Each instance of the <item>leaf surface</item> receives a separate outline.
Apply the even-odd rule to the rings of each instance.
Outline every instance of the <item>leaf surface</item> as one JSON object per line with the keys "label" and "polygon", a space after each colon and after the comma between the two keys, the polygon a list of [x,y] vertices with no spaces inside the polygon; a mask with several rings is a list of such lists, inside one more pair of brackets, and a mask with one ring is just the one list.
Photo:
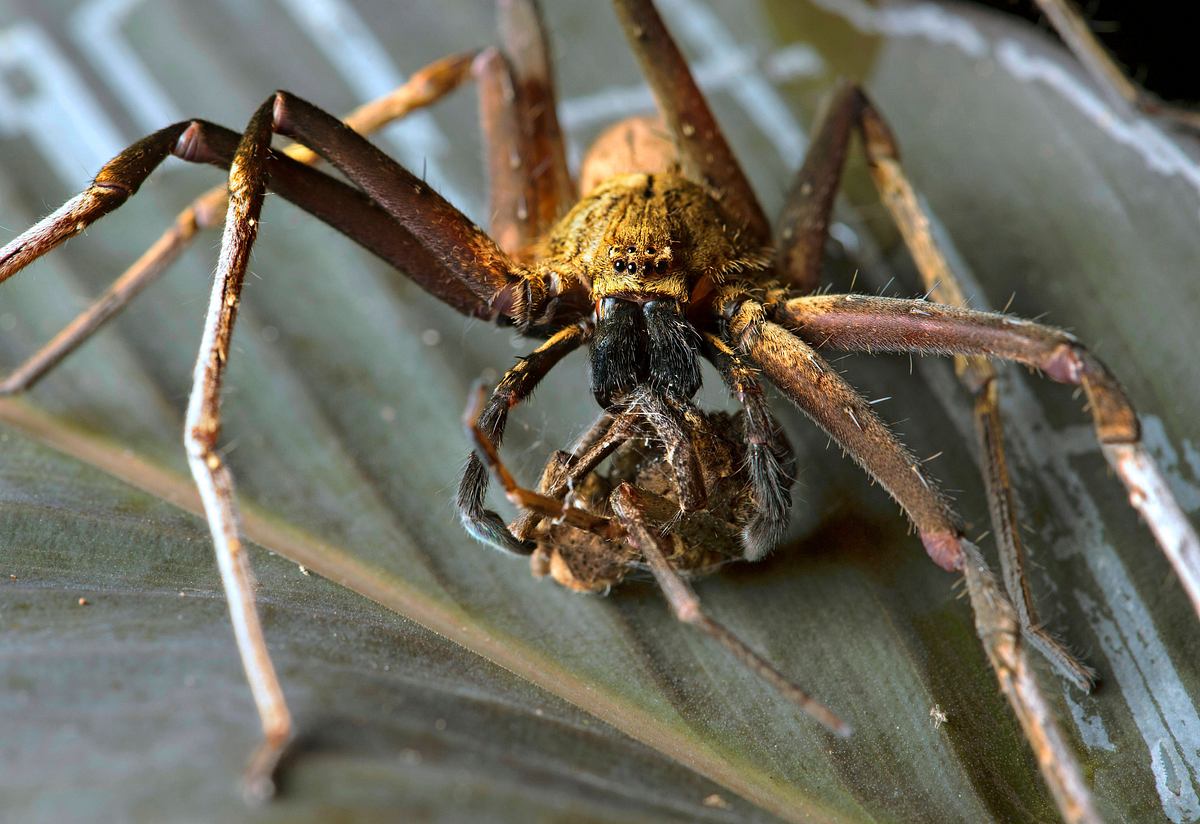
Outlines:
{"label": "leaf surface", "polygon": [[[522,563],[476,546],[459,529],[450,501],[467,444],[458,420],[473,380],[494,379],[531,345],[454,314],[281,201],[269,200],[232,354],[225,433],[253,543],[260,595],[270,645],[306,740],[286,774],[283,800],[261,811],[243,809],[232,788],[257,734],[178,435],[217,240],[201,241],[171,274],[25,399],[1,404],[0,532],[9,582],[0,581],[2,705],[8,710],[0,792],[31,817],[311,819],[408,811],[418,818],[765,820],[1052,820],[1055,809],[991,675],[953,580],[930,564],[893,505],[799,417],[778,404],[802,464],[792,536],[770,559],[699,583],[707,607],[855,725],[854,738],[835,741],[670,615],[649,583],[633,583],[604,598],[582,597],[530,579]],[[1147,434],[1188,509],[1200,506],[1196,359],[1186,357],[1200,299],[1192,271],[1199,211],[1191,148],[1138,127],[1107,126],[1053,80],[1066,62],[1039,37],[962,13],[899,5],[884,15],[848,2],[765,5],[748,12],[681,0],[662,4],[770,211],[777,210],[814,103],[838,73],[862,78],[896,128],[908,166],[963,256],[979,306],[1003,306],[1071,328],[1114,367],[1147,417]],[[1070,393],[1007,369],[1009,431],[1044,618],[1105,674],[1105,688],[1087,699],[1046,678],[1104,810],[1116,818],[1197,818],[1196,618],[1090,442],[1090,429]],[[271,4],[162,3],[120,21],[116,30],[178,109],[237,127],[272,88],[284,87],[337,112],[390,79],[385,63],[346,68],[365,47],[346,18],[322,25]],[[171,164],[126,207],[0,291],[0,357],[12,365],[55,331],[137,253],[214,173]],[[883,358],[840,362],[915,450],[954,493],[975,534],[987,529],[964,398],[945,363]],[[606,122],[649,104],[605,5],[550,8],[568,131],[579,148]],[[483,222],[474,102],[469,91],[380,141]],[[490,9],[457,2],[398,10],[362,3],[353,13],[400,71],[492,39]],[[573,356],[515,416],[505,454],[530,481],[549,450],[565,445],[594,417],[583,358]],[[840,237],[867,258],[857,286],[911,295],[918,287],[858,166],[850,169]],[[26,132],[2,143],[2,225],[18,231],[86,180],[58,179],[42,145]],[[107,114],[123,143],[136,137],[139,108]],[[68,39],[73,3],[33,22]]]}

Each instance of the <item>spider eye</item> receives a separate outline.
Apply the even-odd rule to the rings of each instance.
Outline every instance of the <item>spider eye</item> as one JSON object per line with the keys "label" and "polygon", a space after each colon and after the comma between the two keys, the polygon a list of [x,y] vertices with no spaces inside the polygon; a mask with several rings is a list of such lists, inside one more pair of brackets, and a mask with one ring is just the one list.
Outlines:
{"label": "spider eye", "polygon": [[615,271],[620,272],[625,271],[625,261],[620,259],[619,259],[614,262],[613,267]]}
{"label": "spider eye", "polygon": [[627,252],[630,254],[635,254],[636,252],[636,247],[632,246],[627,247]]}
{"label": "spider eye", "polygon": [[628,270],[630,274],[636,273],[637,269],[636,264],[637,263],[631,262],[628,265]]}
{"label": "spider eye", "polygon": [[647,247],[645,250],[646,255],[652,255],[655,253],[655,249],[652,247]]}
{"label": "spider eye", "polygon": [[660,273],[665,273],[668,268],[668,260],[663,259],[656,262],[655,267],[656,272]]}

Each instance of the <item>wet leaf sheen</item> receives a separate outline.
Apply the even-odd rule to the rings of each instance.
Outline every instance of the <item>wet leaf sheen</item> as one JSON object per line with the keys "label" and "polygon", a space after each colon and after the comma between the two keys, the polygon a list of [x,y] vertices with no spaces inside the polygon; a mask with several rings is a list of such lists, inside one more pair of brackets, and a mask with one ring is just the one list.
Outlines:
{"label": "wet leaf sheen", "polygon": [[[245,510],[269,642],[305,739],[286,770],[281,801],[258,811],[241,806],[234,783],[257,733],[178,434],[217,239],[202,241],[164,282],[25,399],[0,402],[0,714],[0,800],[20,818],[325,820],[337,814],[441,820],[1053,820],[1055,810],[988,668],[953,580],[929,563],[892,504],[799,417],[779,407],[802,464],[792,536],[768,561],[699,583],[707,606],[856,727],[851,740],[833,739],[671,616],[648,582],[633,583],[605,598],[579,596],[531,579],[523,563],[473,545],[456,523],[450,497],[468,444],[457,422],[473,379],[494,377],[531,345],[452,313],[281,201],[270,198],[232,354],[225,436]],[[861,77],[893,123],[915,177],[969,266],[977,304],[1041,315],[1095,344],[1148,416],[1147,433],[1188,508],[1197,508],[1198,367],[1189,353],[1200,294],[1193,278],[1199,201],[1188,146],[1172,176],[1155,172],[1142,138],[1090,121],[1062,87],[1021,73],[1050,52],[1042,39],[984,18],[929,18],[903,35],[874,39],[846,22],[850,0],[711,10],[698,0],[663,3],[771,213],[802,147],[800,126],[837,73]],[[1045,618],[1103,672],[1107,684],[1090,699],[1049,684],[1104,811],[1116,820],[1196,819],[1195,616],[1095,451],[1077,400],[1008,369],[1013,456]],[[314,41],[284,4],[143,4],[116,29],[179,110],[238,127],[270,89],[283,86],[336,112],[348,109],[388,73],[343,75],[314,45],[356,54],[334,25]],[[126,208],[0,291],[0,363],[15,364],[79,310],[215,173],[170,164]],[[920,455],[944,452],[929,468],[954,492],[974,535],[988,529],[961,397],[944,363],[866,358],[840,362]],[[645,107],[634,68],[605,5],[552,6],[566,125],[577,148],[610,119]],[[438,109],[434,119],[380,141],[484,222],[474,101],[468,91]],[[353,4],[401,71],[491,38],[490,10],[458,2],[407,8]],[[583,358],[571,357],[515,420],[505,449],[524,478],[593,418]],[[26,133],[0,138],[0,224],[16,232],[79,186]],[[911,295],[916,283],[862,175],[852,168],[839,239],[858,238],[867,263],[856,286]],[[62,0],[34,22],[66,39],[74,3]],[[123,143],[141,132],[119,108],[110,115]],[[25,17],[3,2],[6,21]],[[830,275],[843,290],[851,272]]]}

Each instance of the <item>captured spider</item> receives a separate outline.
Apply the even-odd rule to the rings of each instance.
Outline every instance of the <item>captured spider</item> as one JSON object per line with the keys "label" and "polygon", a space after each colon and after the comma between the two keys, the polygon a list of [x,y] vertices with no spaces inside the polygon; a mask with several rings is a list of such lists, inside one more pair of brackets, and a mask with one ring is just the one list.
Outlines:
{"label": "captured spider", "polygon": [[[931,557],[946,570],[965,573],[984,639],[1006,689],[1010,687],[1039,754],[1055,754],[1046,775],[1067,808],[1086,804],[1046,720],[1028,701],[1029,676],[1019,657],[1021,639],[1040,646],[1078,685],[1088,684],[1089,672],[1041,633],[1024,584],[1004,469],[994,383],[985,356],[1013,359],[1087,391],[1103,448],[1173,559],[1197,549],[1195,535],[1166,492],[1146,484],[1151,466],[1140,446],[1137,419],[1112,375],[1071,337],[1049,327],[967,310],[898,165],[896,147],[882,119],[859,89],[846,85],[834,97],[774,235],[672,40],[648,2],[615,4],[660,105],[661,122],[639,119],[619,123],[590,152],[575,188],[559,135],[544,42],[531,5],[502,3],[504,50],[442,62],[421,75],[401,109],[371,108],[350,121],[363,131],[447,93],[473,71],[480,84],[493,190],[489,236],[423,183],[330,116],[283,91],[262,104],[241,137],[206,122],[186,121],[157,132],[124,152],[99,173],[93,186],[0,251],[0,279],[10,276],[124,202],[167,155],[229,167],[231,196],[223,246],[187,417],[187,453],[209,517],[243,660],[261,713],[266,741],[250,768],[250,783],[259,793],[269,791],[271,773],[291,733],[290,717],[261,636],[236,518],[231,475],[219,450],[220,397],[247,261],[267,185],[385,259],[462,314],[510,325],[545,343],[506,376],[482,412],[483,451],[499,445],[508,412],[570,351],[590,350],[592,391],[601,406],[617,414],[634,399],[686,411],[700,384],[700,361],[715,361],[745,410],[743,454],[751,507],[716,514],[717,524],[735,527],[737,543],[699,540],[684,556],[707,568],[706,552],[755,560],[772,548],[788,518],[788,476],[769,425],[753,415],[760,373],[839,442],[906,509]],[[961,371],[977,398],[978,420],[988,446],[988,482],[1015,612],[990,580],[938,487],[862,399],[818,353],[818,348],[935,353],[964,357]],[[813,295],[842,161],[853,132],[862,133],[873,172],[940,304],[855,295]],[[484,541],[547,565],[558,580],[593,588],[620,577],[571,564],[566,547],[571,521],[558,501],[553,524],[530,516],[511,529],[483,507],[487,469],[474,457],[459,495],[465,522]],[[116,284],[110,294],[2,384],[5,393],[22,392],[130,299],[209,215],[198,209],[165,246]],[[350,184],[304,167],[305,150],[271,151],[272,134],[292,136],[339,169]],[[675,451],[714,452],[701,436],[712,417],[685,418],[678,432],[664,439]],[[656,565],[655,540],[632,516],[625,528],[651,571],[672,573],[671,563]],[[678,486],[673,501],[686,515],[701,509],[696,487]],[[681,478],[670,448],[648,456],[650,469]],[[1177,562],[1183,582],[1195,592],[1195,574]],[[610,501],[617,515],[630,494]],[[585,473],[579,486],[600,482]]]}
{"label": "captured spider", "polygon": [[[486,461],[503,485],[510,500],[526,513],[513,527],[512,536],[535,547],[530,557],[534,577],[549,575],[566,588],[584,592],[606,592],[639,566],[649,567],[678,618],[716,639],[795,704],[837,734],[849,735],[850,726],[810,697],[723,626],[705,614],[683,576],[710,574],[729,561],[740,560],[776,538],[789,502],[795,460],[791,448],[760,397],[747,397],[746,408],[735,415],[702,412],[687,400],[642,386],[631,389],[593,424],[570,452],[555,451],[546,466],[537,492],[520,486],[502,461],[482,418],[482,391],[466,412],[467,427]],[[727,377],[752,393],[755,389],[752,376],[719,350],[711,353]],[[771,476],[770,487],[753,483],[754,474]],[[751,456],[749,444],[757,440],[766,448]],[[597,469],[609,457],[612,463],[606,473]]]}

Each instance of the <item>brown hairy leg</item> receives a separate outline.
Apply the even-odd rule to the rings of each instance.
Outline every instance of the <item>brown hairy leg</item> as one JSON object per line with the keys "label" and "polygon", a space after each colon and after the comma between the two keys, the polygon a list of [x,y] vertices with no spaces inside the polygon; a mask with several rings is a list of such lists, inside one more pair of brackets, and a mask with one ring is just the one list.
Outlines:
{"label": "brown hairy leg", "polygon": [[918,460],[912,456],[860,394],[810,346],[778,324],[768,321],[762,304],[746,299],[728,321],[730,344],[748,357],[790,400],[847,451],[899,503],[914,524],[930,558],[947,571],[958,571],[962,565],[961,523],[934,482],[925,476]]}
{"label": "brown hairy leg", "polygon": [[[973,330],[982,348],[954,351],[958,376],[975,398],[975,415],[984,462],[984,474],[1007,587],[1028,627],[1037,627],[1036,613],[1024,575],[1024,549],[1015,523],[1015,502],[1004,459],[1003,434],[996,387],[996,373],[986,356],[994,356],[1026,362],[1058,381],[1082,386],[1086,392],[1103,453],[1129,491],[1130,501],[1142,516],[1174,568],[1195,609],[1200,613],[1200,540],[1140,439],[1140,427],[1133,407],[1107,368],[1069,336],[1039,327],[1011,318],[1002,318]],[[850,111],[856,114],[873,178],[914,259],[930,297],[940,303],[966,310],[968,302],[931,229],[930,220],[903,171],[896,142],[881,116],[860,91],[851,87],[840,90],[831,111]],[[902,336],[899,326],[918,334],[927,304],[906,317],[896,314],[855,322],[861,341],[853,348],[872,349],[886,346],[876,335]],[[1088,671],[1059,656],[1056,666],[1076,682],[1090,677]],[[1047,635],[1041,632],[1037,641],[1053,656],[1062,649]],[[934,352],[942,342],[929,335],[920,340]],[[816,345],[826,344],[816,331],[807,338]],[[839,317],[845,311],[856,314],[848,305],[837,304]],[[1024,344],[1017,344],[1023,329],[1031,338]],[[819,257],[820,245],[813,245],[811,254]],[[807,305],[835,306],[818,301]],[[831,113],[830,120],[847,117]],[[1010,347],[992,351],[987,346]],[[839,337],[853,335],[848,328]]]}
{"label": "brown hairy leg", "polygon": [[964,578],[974,614],[977,633],[981,639],[1000,686],[1014,711],[1037,760],[1039,767],[1065,821],[1069,824],[1098,824],[1101,820],[1093,804],[1090,791],[1068,740],[1056,720],[1054,711],[1042,693],[1034,668],[1025,653],[1022,642],[1028,638],[1021,620],[976,546],[964,539]]}
{"label": "brown hairy leg", "polygon": [[1080,768],[1038,687],[1018,639],[1026,636],[1021,622],[1007,619],[1017,614],[1002,592],[987,582],[993,580],[976,548],[963,537],[958,519],[932,480],[924,475],[920,465],[877,416],[867,401],[806,343],[783,327],[766,320],[763,307],[747,299],[730,315],[729,330],[732,340],[790,400],[818,424],[899,502],[915,525],[928,553],[943,569],[964,572],[972,600],[978,633],[1008,699],[1024,729],[1043,774],[1065,818],[1073,823],[1098,821]]}
{"label": "brown hairy leg", "polygon": [[[1141,442],[1137,415],[1121,388],[1104,365],[1069,336],[1036,366],[1057,381],[1083,386],[1103,453],[1128,490],[1130,503],[1139,512],[1172,565],[1196,611],[1200,615],[1200,538],[1178,503],[1157,466]],[[871,173],[914,258],[926,288],[935,301],[966,310],[967,300],[931,229],[930,221],[900,164],[897,147],[884,122],[875,114],[868,144]],[[991,463],[984,478],[992,478],[993,512],[1015,511],[1011,486],[1002,465],[1003,439],[995,386],[996,372],[990,363],[976,352],[955,358],[959,378],[976,397],[975,413],[985,457]],[[1007,536],[997,527],[1000,539],[1016,541],[1010,549],[1001,543],[1002,557],[1021,558],[1021,545],[1014,525]],[[1024,330],[1037,337],[1032,324],[1009,318],[1004,322],[1018,332]],[[1013,598],[1033,612],[1031,601],[1013,592]]]}
{"label": "brown hairy leg", "polygon": [[200,492],[213,540],[241,658],[261,720],[264,740],[252,758],[245,775],[245,793],[250,799],[261,800],[274,794],[273,774],[292,734],[292,720],[269,654],[256,608],[250,562],[239,535],[233,477],[217,447],[220,431],[220,393],[236,312],[263,201],[271,136],[271,100],[256,111],[237,149],[229,179],[230,197],[220,258],[216,272],[185,421],[184,440],[193,477]]}
{"label": "brown hairy leg", "polygon": [[[1200,540],[1172,496],[1164,490],[1153,493],[1163,497],[1152,499],[1151,490],[1142,486],[1126,462],[1136,460],[1139,467],[1152,463],[1141,443],[1138,419],[1123,390],[1105,366],[1065,331],[1005,316],[913,300],[852,295],[803,297],[787,301],[778,308],[777,318],[794,327],[806,340],[843,350],[912,352],[970,357],[963,379],[978,392],[993,392],[994,373],[982,356],[1012,360],[1033,367],[1057,382],[1084,388],[1101,449],[1130,489],[1131,503],[1142,512],[1193,602],[1200,610]],[[997,416],[994,394],[977,398],[977,416]],[[981,428],[985,437],[995,437],[990,449],[999,451],[999,431],[986,425]],[[989,368],[981,385],[973,365],[978,361]]]}
{"label": "brown hairy leg", "polygon": [[747,468],[759,510],[743,532],[747,560],[761,560],[782,538],[790,519],[792,478],[795,468],[791,449],[783,440],[782,431],[771,413],[755,369],[717,335],[704,333],[704,355],[717,369],[730,392],[738,401],[745,415],[746,429]]}
{"label": "brown hairy leg", "polygon": [[273,131],[304,143],[345,175],[407,231],[433,262],[441,263],[435,281],[462,284],[474,298],[474,315],[486,317],[518,311],[518,288],[523,276],[489,236],[420,179],[340,121],[311,104],[287,92],[279,92],[271,99]]}
{"label": "brown hairy leg", "polygon": [[821,269],[831,216],[853,130],[859,128],[861,111],[867,100],[858,87],[844,82],[833,93],[823,106],[812,131],[811,141],[802,166],[793,179],[777,224],[775,238],[775,270],[793,289],[806,294],[817,290],[821,280]]}
{"label": "brown hairy leg", "polygon": [[[1137,415],[1126,395],[1104,365],[1068,335],[1051,351],[1039,352],[1042,362],[1034,365],[1056,381],[1084,387],[1102,451],[1129,493],[1129,501],[1142,517],[1172,565],[1195,610],[1200,614],[1200,539],[1143,443]],[[871,168],[885,200],[913,254],[931,298],[952,307],[967,308],[966,298],[932,233],[927,216],[900,166],[893,142],[891,156],[881,155]],[[956,359],[956,368],[963,383],[976,395],[976,416],[985,450],[1003,453],[1003,440],[995,387],[995,370],[985,357],[968,357]],[[1024,352],[1035,350],[1044,332],[1029,323],[1006,317],[1002,323],[1031,336]],[[1004,500],[998,505],[1013,508],[1011,486],[1005,473],[998,479],[996,495]],[[996,356],[1022,360],[1016,353],[1009,355],[997,352]]]}
{"label": "brown hairy leg", "polygon": [[705,185],[711,195],[727,207],[732,215],[744,221],[743,229],[755,243],[766,245],[771,235],[768,221],[744,173],[725,139],[682,54],[667,30],[658,12],[648,0],[614,0],[614,6],[631,48],[653,93],[664,122],[674,138],[683,172],[689,178]]}
{"label": "brown hairy leg", "polygon": [[[263,798],[273,791],[272,775],[292,732],[290,716],[269,657],[254,603],[249,565],[239,537],[233,479],[218,450],[221,390],[249,255],[256,235],[270,167],[270,143],[275,132],[294,137],[328,160],[365,191],[357,195],[376,204],[398,224],[393,229],[435,260],[446,260],[439,271],[475,297],[479,308],[489,307],[507,289],[509,262],[492,241],[442,198],[340,121],[286,92],[278,92],[261,105],[252,118],[230,163],[229,204],[223,241],[185,422],[185,441],[189,462],[204,504],[225,586],[242,660],[263,722],[264,742],[247,769],[247,794]],[[193,147],[202,143],[195,127],[188,125],[180,142]],[[446,255],[450,249],[470,250],[472,255]],[[296,164],[298,170],[317,175],[303,166]]]}
{"label": "brown hairy leg", "polygon": [[[502,442],[509,410],[530,396],[544,377],[568,354],[587,342],[592,332],[590,323],[582,322],[565,327],[506,372],[485,405],[469,408],[465,422],[469,435],[477,442],[485,441],[494,452]],[[528,556],[534,547],[512,533],[496,512],[486,509],[484,504],[488,483],[488,473],[476,453],[472,452],[469,456],[460,481],[456,498],[460,519],[467,531],[478,540],[503,551]],[[516,486],[507,482],[504,475],[497,473],[509,492]],[[481,448],[485,456],[491,459],[487,449]]]}
{"label": "brown hairy leg", "polygon": [[483,128],[490,185],[490,233],[504,252],[519,258],[563,216],[573,203],[576,195],[567,165],[565,146],[558,120],[548,40],[540,11],[534,0],[503,0],[497,4],[502,50],[488,49],[476,59],[474,70],[480,89],[480,115]]}
{"label": "brown hairy leg", "polygon": [[[777,262],[794,268],[786,273],[811,290],[819,273],[825,231],[852,128],[860,131],[874,180],[902,232],[929,292],[942,302],[966,308],[966,300],[929,227],[929,220],[902,172],[896,143],[880,114],[857,86],[847,84],[838,89],[819,124],[811,152],[790,194]],[[1017,524],[1015,496],[1008,476],[994,367],[979,353],[957,353],[957,374],[975,398],[975,420],[983,462],[982,470],[1005,583],[1029,640],[1068,679],[1085,691],[1094,685],[1095,673],[1076,659],[1041,626],[1025,573],[1025,553]],[[1102,439],[1114,444],[1137,440],[1137,419],[1116,381],[1099,362],[1082,350],[1077,353],[1067,347],[1044,357],[1049,372],[1088,367],[1087,388]],[[865,351],[886,347],[887,336],[904,337],[894,326],[913,320],[911,331],[916,336],[921,316],[863,319],[835,334],[812,329],[800,333],[814,346],[835,345],[826,335],[842,339],[858,334],[860,341],[854,348]],[[777,311],[779,321],[796,324],[790,307],[809,306],[838,307],[838,315],[862,298],[851,295],[832,300],[792,301]],[[956,352],[938,348],[941,342],[934,333],[921,338],[930,351]],[[1021,323],[1015,319],[1004,319],[1000,331]],[[1051,347],[1066,343],[1060,337]]]}
{"label": "brown hairy leg", "polygon": [[[222,248],[186,418],[185,445],[213,538],[240,653],[262,722],[264,741],[245,773],[249,797],[262,798],[273,793],[273,773],[291,735],[291,718],[269,656],[256,610],[248,560],[238,534],[233,479],[219,452],[221,386],[249,254],[257,232],[259,214],[270,176],[274,189],[414,277],[418,283],[461,312],[482,317],[521,310],[523,272],[515,268],[487,236],[438,195],[336,118],[282,91],[260,106],[240,140],[230,131],[199,121],[188,121],[163,129],[131,147],[105,166],[90,188],[0,251],[0,271],[5,278],[127,200],[161,161],[172,153],[186,160],[229,166],[229,202]],[[271,139],[275,133],[296,137],[337,167],[358,189],[270,150]]]}
{"label": "brown hairy leg", "polygon": [[[0,381],[0,397],[26,391],[134,300],[146,288],[156,281],[193,242],[201,231],[221,225],[227,204],[227,188],[225,182],[207,191],[179,213],[164,234],[99,297],[50,340]],[[458,87],[468,76],[472,53],[464,53],[437,60],[412,75],[407,82],[392,92],[362,106],[345,117],[345,122],[360,133],[371,133],[417,109],[432,104]],[[113,197],[112,205],[102,212],[70,211],[61,217],[61,225],[54,227],[49,218],[28,232],[6,246],[0,254],[0,282],[70,238],[70,223],[84,220],[87,226],[118,205]],[[308,166],[320,159],[306,148],[294,143],[283,151],[286,156]],[[232,137],[223,165],[227,166],[238,136],[228,132]],[[387,260],[392,253],[384,245],[373,249],[366,247]],[[389,226],[375,232],[364,232],[382,239],[393,233]],[[124,187],[136,190],[137,180],[124,180]],[[336,213],[351,217],[344,208]]]}

